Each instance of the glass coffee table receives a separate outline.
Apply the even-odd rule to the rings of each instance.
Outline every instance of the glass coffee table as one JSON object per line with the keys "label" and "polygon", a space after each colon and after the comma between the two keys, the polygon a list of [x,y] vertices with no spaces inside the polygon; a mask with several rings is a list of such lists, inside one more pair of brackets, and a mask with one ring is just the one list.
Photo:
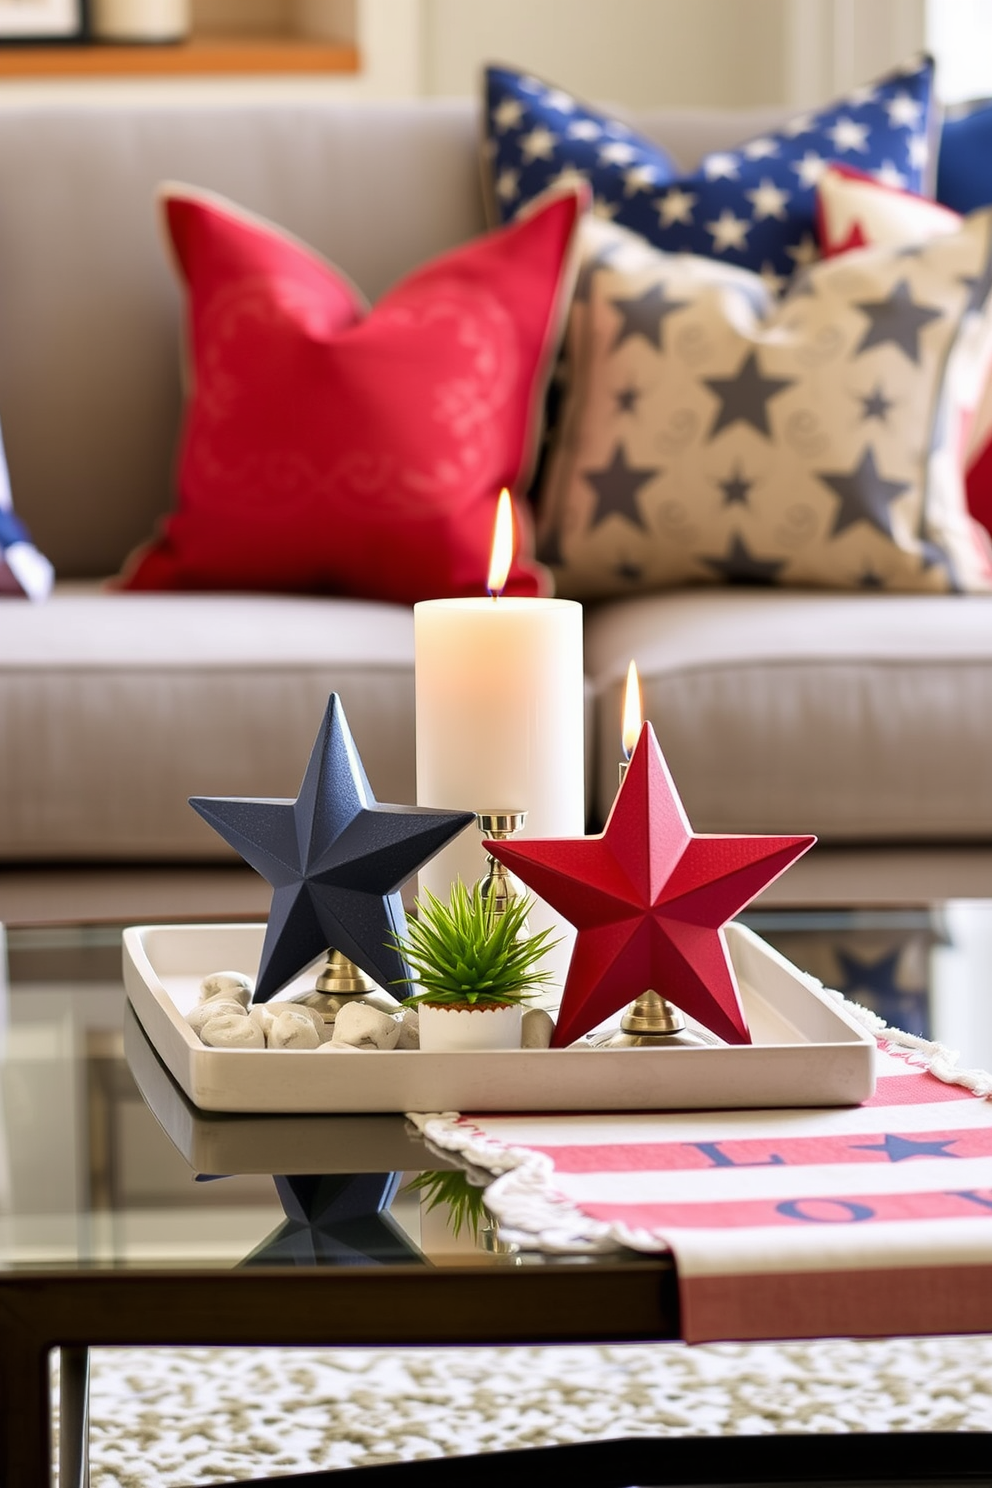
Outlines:
{"label": "glass coffee table", "polygon": [[[9,1488],[49,1488],[51,1478],[50,1356],[60,1352],[60,1488],[86,1485],[89,1349],[100,1345],[337,1347],[619,1343],[680,1339],[676,1275],[669,1258],[624,1252],[601,1256],[549,1256],[504,1247],[452,1161],[429,1148],[401,1116],[226,1116],[196,1111],[167,1073],[127,1004],[120,980],[120,927],[79,927],[7,931],[8,978],[0,983],[3,1059],[0,1069],[0,1386],[4,1401],[0,1481]],[[562,1470],[584,1483],[606,1485],[773,1482],[990,1482],[992,1451],[985,1433],[869,1435],[800,1436],[618,1440],[272,1479],[288,1485],[414,1484],[543,1482]],[[744,917],[794,961],[899,1025],[965,1049],[968,1064],[992,1066],[992,997],[986,996],[982,970],[992,964],[992,902],[962,901],[936,907],[855,912],[771,910]]]}

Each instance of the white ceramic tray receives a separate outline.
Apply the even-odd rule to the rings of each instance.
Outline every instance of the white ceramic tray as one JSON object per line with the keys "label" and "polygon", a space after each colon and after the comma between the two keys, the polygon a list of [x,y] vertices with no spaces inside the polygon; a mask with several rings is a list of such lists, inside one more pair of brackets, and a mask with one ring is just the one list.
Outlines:
{"label": "white ceramic tray", "polygon": [[[154,1049],[194,1105],[204,1110],[236,1112],[393,1112],[554,1110],[662,1110],[858,1104],[873,1094],[875,1041],[838,1003],[746,927],[728,925],[727,939],[753,1041],[751,1046],[609,1050],[566,1049],[428,1054],[417,1051],[366,1052],[349,1057],[316,1051],[211,1049],[202,1045],[183,1017],[197,1002],[201,978],[222,968],[256,973],[264,934],[264,925],[221,924],[130,927],[124,932],[124,979],[130,1001]],[[312,971],[279,995],[288,997],[313,987]]]}

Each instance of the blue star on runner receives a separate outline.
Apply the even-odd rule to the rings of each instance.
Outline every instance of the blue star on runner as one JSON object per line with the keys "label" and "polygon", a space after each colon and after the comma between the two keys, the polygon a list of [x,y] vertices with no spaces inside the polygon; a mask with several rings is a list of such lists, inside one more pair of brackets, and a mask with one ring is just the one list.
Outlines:
{"label": "blue star on runner", "polygon": [[956,1138],[931,1141],[909,1138],[891,1134],[886,1134],[882,1142],[873,1144],[851,1144],[853,1150],[874,1151],[885,1153],[891,1163],[899,1162],[916,1157],[941,1157],[955,1160],[959,1156],[945,1149],[955,1144]]}

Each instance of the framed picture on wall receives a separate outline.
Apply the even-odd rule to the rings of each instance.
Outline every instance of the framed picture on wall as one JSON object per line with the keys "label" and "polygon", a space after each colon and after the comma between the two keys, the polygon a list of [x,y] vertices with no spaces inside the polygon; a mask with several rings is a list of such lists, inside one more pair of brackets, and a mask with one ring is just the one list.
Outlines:
{"label": "framed picture on wall", "polygon": [[54,41],[81,38],[85,30],[86,0],[0,0],[0,43]]}

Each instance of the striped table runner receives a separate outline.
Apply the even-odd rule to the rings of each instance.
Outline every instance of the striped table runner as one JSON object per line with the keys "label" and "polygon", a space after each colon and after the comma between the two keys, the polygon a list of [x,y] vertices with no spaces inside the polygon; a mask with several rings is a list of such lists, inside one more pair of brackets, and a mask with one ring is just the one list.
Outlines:
{"label": "striped table runner", "polygon": [[688,1342],[992,1331],[992,1099],[992,1079],[978,1071],[959,1071],[942,1047],[888,1029],[879,1038],[877,1090],[873,1099],[858,1107],[675,1113],[444,1115],[414,1117],[427,1139],[494,1177],[485,1197],[504,1234],[528,1247],[552,1251],[630,1249],[674,1254],[679,1279],[683,1336]]}

